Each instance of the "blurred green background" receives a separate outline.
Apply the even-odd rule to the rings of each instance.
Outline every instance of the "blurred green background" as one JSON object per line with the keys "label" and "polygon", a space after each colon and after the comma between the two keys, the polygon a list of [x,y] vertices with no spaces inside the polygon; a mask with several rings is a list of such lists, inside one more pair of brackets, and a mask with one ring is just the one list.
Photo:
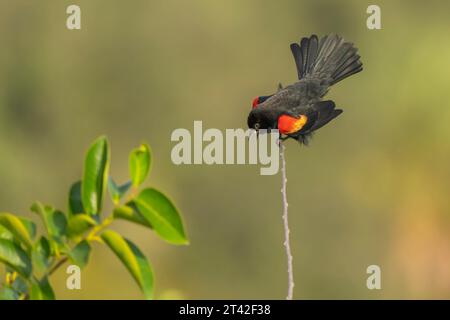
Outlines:
{"label": "blurred green background", "polygon": [[[297,79],[289,44],[311,34],[339,33],[359,47],[366,70],[334,86],[328,96],[345,110],[343,116],[318,132],[307,149],[291,141],[287,143],[289,209],[297,299],[334,298],[450,298],[450,130],[449,75],[450,71],[449,4],[442,1],[375,1],[382,9],[382,31],[366,29],[366,8],[373,1],[238,1],[174,1],[106,1],[0,0],[0,210],[30,216],[29,205],[36,199],[66,209],[68,186],[80,177],[85,149],[96,136],[107,133],[112,145],[112,173],[120,183],[128,178],[128,151],[145,139],[153,147],[154,163],[149,183],[170,194],[181,211],[192,245],[185,247],[170,246],[143,228],[119,222],[114,226],[141,247],[156,269],[156,298],[225,298],[283,299],[288,292],[281,212],[280,176],[261,176],[257,166],[174,166],[170,159],[170,133],[177,128],[192,128],[194,120],[203,120],[204,128],[244,128],[253,97],[271,93],[280,81],[286,85]],[[75,299],[143,298],[128,272],[106,247],[97,246],[82,277],[82,291],[65,290],[65,273],[62,268],[52,280],[58,298]],[[72,3],[82,6],[82,31],[66,30],[66,7]],[[366,289],[366,268],[373,263],[382,268],[382,291]]]}

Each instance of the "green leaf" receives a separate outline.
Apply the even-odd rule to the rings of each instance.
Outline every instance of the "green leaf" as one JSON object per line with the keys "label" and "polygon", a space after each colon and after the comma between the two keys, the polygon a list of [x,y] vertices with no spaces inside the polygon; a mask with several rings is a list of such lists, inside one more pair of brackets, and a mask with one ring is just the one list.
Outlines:
{"label": "green leaf", "polygon": [[121,219],[136,223],[152,229],[152,227],[150,223],[138,212],[136,207],[133,203],[129,203],[129,204],[114,208],[113,215],[115,219]]}
{"label": "green leaf", "polygon": [[83,179],[81,189],[83,207],[88,214],[93,215],[99,214],[101,210],[103,197],[107,181],[109,166],[109,146],[106,137],[102,136],[95,141],[91,146],[88,151],[85,159]]}
{"label": "green leaf", "polygon": [[85,212],[83,206],[81,196],[81,181],[78,181],[72,185],[69,192],[69,198],[68,209],[69,215],[74,215]]}
{"label": "green leaf", "polygon": [[49,241],[51,256],[56,256],[54,257],[58,258],[62,255],[66,255],[70,252],[70,248],[67,242],[65,241],[61,238],[49,238],[48,241]]}
{"label": "green leaf", "polygon": [[109,177],[108,182],[108,189],[112,200],[115,205],[117,205],[129,189],[131,186],[131,181],[128,182],[120,186],[117,185],[112,178],[113,177]]}
{"label": "green leaf", "polygon": [[188,241],[184,231],[181,219],[178,211],[169,199],[164,194],[153,188],[149,188],[142,191],[134,201],[140,213],[153,227],[153,228],[158,235],[165,240],[173,244],[188,244]]}
{"label": "green leaf", "polygon": [[79,267],[82,268],[88,263],[90,251],[91,251],[91,247],[87,241],[83,240],[75,246],[69,254],[71,261]]}
{"label": "green leaf", "polygon": [[36,234],[36,224],[32,221],[31,220],[26,218],[18,217],[26,228],[30,237],[33,240],[35,238]]}
{"label": "green leaf", "polygon": [[150,170],[151,164],[151,151],[150,147],[146,144],[142,144],[137,148],[133,149],[129,157],[129,167],[131,180],[134,187],[141,185],[146,178]]}
{"label": "green leaf", "polygon": [[[30,232],[33,232],[32,228],[29,224],[22,222],[24,221],[12,214],[8,213],[0,213],[0,225],[1,225],[14,235],[15,238],[21,243],[29,250],[32,248],[32,241]],[[35,226],[34,231],[35,233]]]}
{"label": "green leaf", "polygon": [[39,240],[34,246],[32,253],[32,259],[33,265],[37,272],[44,273],[48,269],[50,265],[50,261],[51,249],[48,239],[43,236],[39,239]]}
{"label": "green leaf", "polygon": [[17,293],[12,289],[8,287],[4,286],[0,288],[0,300],[17,300],[19,297]]}
{"label": "green leaf", "polygon": [[32,267],[31,261],[29,257],[25,251],[19,246],[13,242],[9,240],[4,239],[0,239],[0,261],[19,273],[20,274],[27,278],[31,275]]}
{"label": "green leaf", "polygon": [[0,239],[4,239],[11,240],[11,242],[14,238],[14,235],[7,229],[2,225],[0,223]]}
{"label": "green leaf", "polygon": [[42,280],[38,282],[34,281],[31,288],[30,293],[30,299],[33,300],[55,300],[55,297],[54,292],[49,282],[47,277],[46,277],[42,279]]}
{"label": "green leaf", "polygon": [[92,227],[96,225],[97,223],[92,217],[86,214],[76,214],[78,215],[71,216],[68,221],[67,232],[67,236],[72,239],[81,236],[88,230]]}
{"label": "green leaf", "polygon": [[140,287],[143,292],[146,299],[152,299],[153,295],[153,285],[154,281],[152,268],[147,259],[139,249],[130,241],[124,238],[116,232],[109,230],[102,232],[101,237],[103,240],[123,263]]}
{"label": "green leaf", "polygon": [[44,206],[41,202],[36,202],[31,206],[31,210],[41,216],[45,226],[48,233],[51,238],[59,238],[65,235],[67,224],[67,220],[64,214],[60,211],[56,210],[50,206]]}

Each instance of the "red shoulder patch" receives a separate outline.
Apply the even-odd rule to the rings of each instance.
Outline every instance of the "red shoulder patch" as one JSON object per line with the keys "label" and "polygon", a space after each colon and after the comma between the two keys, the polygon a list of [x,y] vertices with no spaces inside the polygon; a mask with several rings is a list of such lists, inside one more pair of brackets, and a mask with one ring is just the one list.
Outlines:
{"label": "red shoulder patch", "polygon": [[293,117],[288,115],[281,115],[278,119],[278,130],[283,134],[291,134],[296,132],[302,129],[303,126],[307,123],[308,119],[306,115],[302,115],[298,118]]}
{"label": "red shoulder patch", "polygon": [[253,109],[257,107],[257,106],[260,102],[259,101],[259,97],[255,97],[252,102],[252,107]]}

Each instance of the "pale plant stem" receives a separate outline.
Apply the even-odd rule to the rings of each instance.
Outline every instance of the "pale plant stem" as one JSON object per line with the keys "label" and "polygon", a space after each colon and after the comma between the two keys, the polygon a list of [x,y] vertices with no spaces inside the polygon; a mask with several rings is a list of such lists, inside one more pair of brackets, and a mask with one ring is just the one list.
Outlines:
{"label": "pale plant stem", "polygon": [[288,219],[288,213],[287,190],[286,162],[285,159],[285,147],[281,141],[279,142],[280,147],[281,171],[282,173],[282,189],[281,189],[283,204],[283,217],[285,237],[284,245],[285,247],[287,257],[288,287],[288,293],[286,299],[289,300],[293,299],[294,280],[293,269],[293,257],[291,252],[290,243],[290,233]]}

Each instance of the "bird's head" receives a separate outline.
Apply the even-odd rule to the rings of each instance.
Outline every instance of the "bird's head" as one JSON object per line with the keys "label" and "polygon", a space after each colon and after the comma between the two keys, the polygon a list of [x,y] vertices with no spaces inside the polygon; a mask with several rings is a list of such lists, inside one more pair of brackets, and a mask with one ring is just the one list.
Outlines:
{"label": "bird's head", "polygon": [[249,128],[258,131],[261,129],[265,129],[269,130],[275,128],[274,124],[269,114],[268,114],[263,110],[258,108],[254,108],[250,113],[248,117],[247,123]]}

